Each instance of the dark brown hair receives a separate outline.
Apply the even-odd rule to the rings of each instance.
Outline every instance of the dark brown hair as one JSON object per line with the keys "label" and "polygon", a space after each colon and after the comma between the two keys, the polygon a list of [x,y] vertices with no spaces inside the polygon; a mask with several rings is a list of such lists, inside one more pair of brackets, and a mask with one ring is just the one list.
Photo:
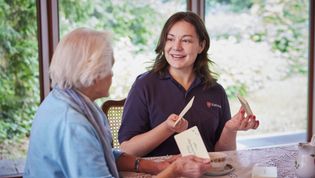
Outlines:
{"label": "dark brown hair", "polygon": [[169,65],[165,57],[164,50],[165,45],[168,33],[174,24],[180,21],[185,21],[189,23],[194,26],[196,32],[200,43],[204,43],[204,48],[202,52],[198,55],[194,65],[193,69],[197,76],[201,77],[202,80],[206,88],[212,86],[217,80],[213,77],[214,73],[210,69],[208,65],[214,63],[208,57],[207,53],[210,46],[210,39],[203,21],[198,15],[192,12],[177,12],[170,17],[166,22],[162,30],[157,47],[156,47],[155,51],[157,54],[154,64],[152,67],[152,71],[160,74],[161,75],[165,75],[167,69]]}

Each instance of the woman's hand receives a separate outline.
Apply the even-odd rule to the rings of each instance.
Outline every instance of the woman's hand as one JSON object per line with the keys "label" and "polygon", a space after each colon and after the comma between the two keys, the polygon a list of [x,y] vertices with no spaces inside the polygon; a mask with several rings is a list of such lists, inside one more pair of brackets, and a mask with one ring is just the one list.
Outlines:
{"label": "woman's hand", "polygon": [[211,168],[210,161],[209,159],[205,159],[201,158],[192,155],[181,157],[180,157],[170,165],[174,167],[174,170],[173,170],[177,178],[178,177],[187,177],[196,178],[200,177]]}
{"label": "woman's hand", "polygon": [[228,121],[226,122],[225,127],[225,128],[229,130],[229,131],[236,132],[240,130],[244,130],[245,131],[251,129],[257,129],[259,125],[259,121],[257,120],[255,115],[247,115],[245,118],[245,111],[243,107],[241,107],[239,111]]}
{"label": "woman's hand", "polygon": [[176,125],[175,127],[174,125],[176,121],[176,120],[180,119],[178,115],[174,114],[171,114],[164,123],[165,123],[166,127],[171,131],[177,133],[179,133],[187,129],[188,127],[188,121],[186,119],[182,118],[181,119]]}

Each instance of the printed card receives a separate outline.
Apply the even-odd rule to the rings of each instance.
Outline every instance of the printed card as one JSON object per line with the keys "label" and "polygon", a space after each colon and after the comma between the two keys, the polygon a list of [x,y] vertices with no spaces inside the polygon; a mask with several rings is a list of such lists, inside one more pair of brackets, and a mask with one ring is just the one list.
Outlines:
{"label": "printed card", "polygon": [[180,151],[182,155],[182,156],[193,155],[203,158],[210,159],[209,155],[206,148],[199,131],[197,127],[195,126],[178,134],[174,136],[175,140]]}

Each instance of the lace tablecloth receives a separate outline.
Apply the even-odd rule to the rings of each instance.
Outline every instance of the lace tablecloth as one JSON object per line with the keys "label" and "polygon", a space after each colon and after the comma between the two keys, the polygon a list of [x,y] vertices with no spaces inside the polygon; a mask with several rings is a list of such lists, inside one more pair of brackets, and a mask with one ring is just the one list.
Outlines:
{"label": "lace tablecloth", "polygon": [[[296,143],[296,145],[283,146],[264,148],[246,150],[230,151],[225,152],[229,155],[228,163],[232,165],[235,169],[235,170],[228,174],[224,176],[212,176],[210,177],[229,178],[250,178],[253,166],[257,164],[260,166],[273,166],[277,167],[278,178],[296,178],[294,164],[298,151],[298,147]],[[125,178],[146,177],[152,177],[152,175],[129,172],[120,172],[121,176]],[[154,158],[149,158],[157,161],[165,159],[167,157],[152,157]],[[204,176],[205,178],[210,176]]]}

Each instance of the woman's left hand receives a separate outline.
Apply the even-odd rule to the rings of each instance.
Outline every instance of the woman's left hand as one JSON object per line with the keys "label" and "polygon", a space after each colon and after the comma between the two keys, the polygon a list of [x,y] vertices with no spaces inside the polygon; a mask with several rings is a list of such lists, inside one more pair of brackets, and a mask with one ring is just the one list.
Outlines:
{"label": "woman's left hand", "polygon": [[255,115],[247,115],[245,118],[245,111],[243,107],[241,107],[239,111],[228,121],[227,121],[225,125],[226,129],[230,130],[231,131],[236,132],[240,130],[247,131],[245,130],[253,129],[257,129],[259,125],[259,121],[257,120]]}

